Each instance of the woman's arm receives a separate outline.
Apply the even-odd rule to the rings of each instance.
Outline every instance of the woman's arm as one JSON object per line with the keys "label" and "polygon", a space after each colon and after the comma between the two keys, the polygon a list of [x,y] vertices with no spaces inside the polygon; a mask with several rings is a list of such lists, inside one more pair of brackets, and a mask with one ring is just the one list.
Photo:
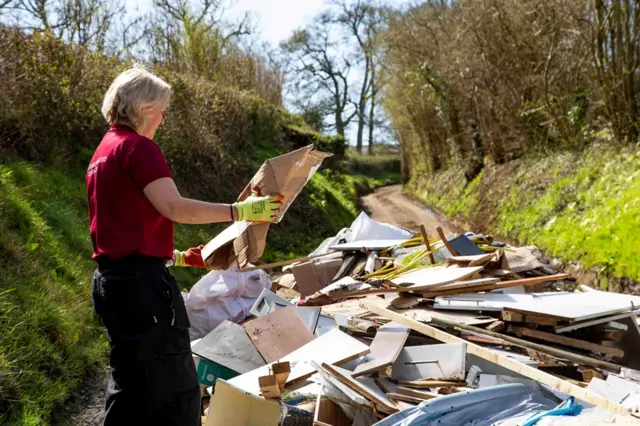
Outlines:
{"label": "woman's arm", "polygon": [[186,224],[201,224],[225,222],[233,221],[237,219],[238,215],[236,207],[228,204],[214,203],[205,202],[182,197],[179,192],[173,180],[167,177],[158,179],[148,184],[144,189],[144,193],[152,204],[158,211],[162,215],[174,222]]}

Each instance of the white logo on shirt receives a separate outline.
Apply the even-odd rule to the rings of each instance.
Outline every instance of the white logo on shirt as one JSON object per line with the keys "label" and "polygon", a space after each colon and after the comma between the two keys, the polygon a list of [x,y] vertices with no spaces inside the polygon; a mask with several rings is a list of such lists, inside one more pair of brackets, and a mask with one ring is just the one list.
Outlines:
{"label": "white logo on shirt", "polygon": [[89,177],[96,173],[98,168],[99,164],[106,162],[108,156],[104,156],[99,158],[94,162],[89,165],[87,175]]}

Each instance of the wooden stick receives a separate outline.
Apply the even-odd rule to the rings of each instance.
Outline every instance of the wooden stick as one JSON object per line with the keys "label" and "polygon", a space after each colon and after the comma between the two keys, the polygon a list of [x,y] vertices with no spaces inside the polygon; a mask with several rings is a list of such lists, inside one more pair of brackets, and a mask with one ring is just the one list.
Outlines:
{"label": "wooden stick", "polygon": [[441,227],[439,225],[436,229],[437,232],[445,246],[448,249],[452,256],[458,256],[459,254],[450,244],[445,235]]}
{"label": "wooden stick", "polygon": [[248,272],[256,270],[268,269],[273,267],[286,266],[294,263],[303,262],[323,257],[327,257],[331,255],[338,257],[339,252],[332,252],[319,255],[302,257],[294,259],[256,266],[238,269],[237,272]]}
{"label": "wooden stick", "polygon": [[436,263],[434,258],[426,230],[425,226],[422,223],[419,227],[423,238],[425,242],[426,248],[429,253],[429,256],[431,264],[435,264]]}
{"label": "wooden stick", "polygon": [[547,276],[529,278],[507,281],[503,281],[493,284],[481,285],[477,287],[467,287],[449,290],[443,290],[439,291],[437,290],[427,293],[423,293],[423,298],[432,298],[440,296],[452,295],[483,291],[521,286],[525,286],[539,284],[548,281],[555,281],[567,278],[571,275],[565,274],[556,274]]}
{"label": "wooden stick", "polygon": [[443,387],[458,386],[464,385],[464,382],[456,381],[427,380],[419,380],[417,381],[398,381],[398,385],[400,385],[408,388],[419,389],[426,389]]}
{"label": "wooden stick", "polygon": [[508,331],[517,335],[531,337],[537,339],[585,350],[609,355],[620,358],[624,357],[624,351],[621,349],[602,345],[590,342],[555,334],[529,328],[510,325]]}
{"label": "wooden stick", "polygon": [[411,319],[401,314],[396,313],[385,308],[377,303],[367,304],[367,310],[407,326],[421,333],[446,343],[467,343],[467,352],[472,354],[539,382],[550,386],[555,389],[568,394],[593,405],[615,413],[628,413],[629,411],[619,404],[611,401],[593,392],[562,380],[548,373],[538,370],[538,369],[475,344],[471,343],[438,329]]}

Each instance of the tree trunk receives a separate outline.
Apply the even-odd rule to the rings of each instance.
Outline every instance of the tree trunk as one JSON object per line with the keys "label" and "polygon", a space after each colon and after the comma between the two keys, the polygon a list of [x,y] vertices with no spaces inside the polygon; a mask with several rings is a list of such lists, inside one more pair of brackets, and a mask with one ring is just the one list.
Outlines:
{"label": "tree trunk", "polygon": [[362,154],[365,119],[367,99],[367,92],[369,88],[370,68],[370,59],[365,51],[365,65],[364,78],[359,99],[357,115],[358,117],[357,143],[356,147],[359,154]]}
{"label": "tree trunk", "polygon": [[375,64],[372,64],[371,73],[371,88],[370,105],[368,127],[369,134],[368,139],[369,155],[373,155],[373,146],[374,144],[373,135],[375,124],[375,114],[377,87],[375,67]]}

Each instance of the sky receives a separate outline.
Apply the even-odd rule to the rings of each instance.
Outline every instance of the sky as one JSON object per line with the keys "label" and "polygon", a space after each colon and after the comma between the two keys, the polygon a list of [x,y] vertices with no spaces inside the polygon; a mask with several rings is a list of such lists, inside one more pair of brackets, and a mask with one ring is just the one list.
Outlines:
{"label": "sky", "polygon": [[[303,27],[307,23],[326,5],[326,0],[235,0],[224,16],[231,21],[241,18],[245,12],[250,11],[257,21],[261,39],[268,41],[275,46],[281,41],[285,39],[297,28]],[[153,0],[126,0],[128,9],[134,10],[137,6],[142,13],[150,8]],[[231,1],[227,0],[228,5]]]}

